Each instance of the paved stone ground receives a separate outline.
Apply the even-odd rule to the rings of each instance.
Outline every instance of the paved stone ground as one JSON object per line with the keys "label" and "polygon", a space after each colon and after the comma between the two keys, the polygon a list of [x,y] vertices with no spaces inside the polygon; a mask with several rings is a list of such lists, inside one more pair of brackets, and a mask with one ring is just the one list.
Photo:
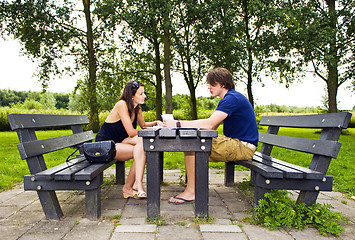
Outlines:
{"label": "paved stone ground", "polygon": [[[251,240],[256,239],[271,240],[280,239],[310,239],[314,240],[323,239],[355,239],[355,201],[343,198],[341,193],[333,192],[320,194],[318,202],[331,204],[335,208],[334,211],[340,212],[349,219],[348,225],[344,225],[345,231],[338,237],[331,236],[327,237],[322,236],[313,227],[300,231],[293,229],[283,229],[271,231],[264,227],[252,225],[242,219],[251,213],[251,200],[245,193],[240,191],[235,187],[223,187],[223,170],[210,169],[209,214],[215,221],[211,224],[194,223],[194,204],[187,204],[178,206],[167,203],[168,198],[182,191],[183,187],[179,183],[179,178],[182,173],[178,170],[164,170],[164,184],[161,188],[161,218],[166,222],[162,226],[146,223],[146,200],[123,199],[121,190],[123,186],[115,185],[104,186],[102,193],[102,219],[94,221],[84,218],[85,210],[84,192],[78,191],[61,191],[57,193],[65,216],[61,221],[46,220],[42,211],[36,192],[25,192],[21,185],[11,190],[0,193],[0,225],[1,239],[43,239],[47,240],[54,239],[106,239],[134,240],[138,239],[157,240],[188,239],[199,240],[222,239],[226,240],[233,239]],[[236,172],[237,182],[248,178],[248,172]],[[113,168],[105,172],[105,178],[109,179],[114,172]]]}

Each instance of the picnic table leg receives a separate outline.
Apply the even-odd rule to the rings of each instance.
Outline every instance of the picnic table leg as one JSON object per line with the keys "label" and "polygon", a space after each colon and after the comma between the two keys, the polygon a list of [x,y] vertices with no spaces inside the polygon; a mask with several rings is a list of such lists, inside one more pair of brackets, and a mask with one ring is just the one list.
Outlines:
{"label": "picnic table leg", "polygon": [[147,215],[149,219],[159,218],[160,216],[160,171],[159,164],[160,166],[160,161],[162,161],[160,152],[146,152],[147,172]]}
{"label": "picnic table leg", "polygon": [[163,171],[163,162],[164,152],[160,152],[159,155],[159,162],[160,178],[160,183],[162,183],[164,178]]}
{"label": "picnic table leg", "polygon": [[208,217],[208,196],[209,192],[208,183],[209,179],[208,174],[209,174],[208,163],[208,153],[206,152],[196,152],[195,155],[195,217],[198,218],[204,218]]}

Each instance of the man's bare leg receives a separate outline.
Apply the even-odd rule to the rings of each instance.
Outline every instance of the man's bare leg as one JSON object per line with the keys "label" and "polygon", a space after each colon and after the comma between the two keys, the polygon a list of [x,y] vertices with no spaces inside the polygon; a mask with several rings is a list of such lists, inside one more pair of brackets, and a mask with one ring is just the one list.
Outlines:
{"label": "man's bare leg", "polygon": [[181,203],[185,202],[185,201],[181,199],[189,200],[187,201],[195,200],[195,153],[193,152],[185,152],[185,166],[187,178],[187,185],[185,191],[180,194],[175,197],[177,198],[171,197],[168,202],[175,203]]}

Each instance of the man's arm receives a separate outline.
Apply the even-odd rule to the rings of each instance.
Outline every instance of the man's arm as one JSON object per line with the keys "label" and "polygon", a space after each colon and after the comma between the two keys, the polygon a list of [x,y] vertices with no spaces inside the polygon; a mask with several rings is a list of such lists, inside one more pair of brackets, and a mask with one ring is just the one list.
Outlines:
{"label": "man's arm", "polygon": [[[187,121],[180,121],[181,125],[181,127],[203,128],[214,130],[216,130],[220,124],[228,115],[228,114],[221,111],[216,111],[207,119],[203,119]],[[176,120],[165,120],[164,122],[164,126],[167,127],[171,128],[176,127]]]}

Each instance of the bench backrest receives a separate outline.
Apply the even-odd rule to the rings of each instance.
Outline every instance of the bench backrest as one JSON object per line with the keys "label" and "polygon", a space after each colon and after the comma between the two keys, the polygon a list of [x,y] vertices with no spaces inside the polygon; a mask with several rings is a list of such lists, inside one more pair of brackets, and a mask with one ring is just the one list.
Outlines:
{"label": "bench backrest", "polygon": [[[82,126],[89,123],[89,121],[86,115],[61,115],[39,114],[9,114],[8,119],[12,130],[16,130],[20,142],[17,146],[22,159],[26,159],[31,175],[47,169],[43,156],[44,154],[69,147],[76,147],[83,143],[94,139],[94,135],[92,131],[88,131],[84,132]],[[70,126],[73,133],[69,135],[41,140],[37,140],[36,130],[46,129],[56,127],[64,127],[66,126]]]}
{"label": "bench backrest", "polygon": [[[340,149],[341,143],[338,142],[342,129],[346,129],[347,128],[351,118],[351,114],[347,112],[342,112],[340,113],[334,113],[313,115],[287,116],[263,116],[260,121],[260,126],[268,126],[268,129],[266,133],[259,133],[259,141],[263,144],[260,152],[270,156],[273,146],[276,146],[312,154],[314,154],[309,168],[321,172],[326,173],[330,164],[331,158],[336,158]],[[320,139],[310,139],[286,136],[277,135],[280,127],[302,128],[321,129]]]}

